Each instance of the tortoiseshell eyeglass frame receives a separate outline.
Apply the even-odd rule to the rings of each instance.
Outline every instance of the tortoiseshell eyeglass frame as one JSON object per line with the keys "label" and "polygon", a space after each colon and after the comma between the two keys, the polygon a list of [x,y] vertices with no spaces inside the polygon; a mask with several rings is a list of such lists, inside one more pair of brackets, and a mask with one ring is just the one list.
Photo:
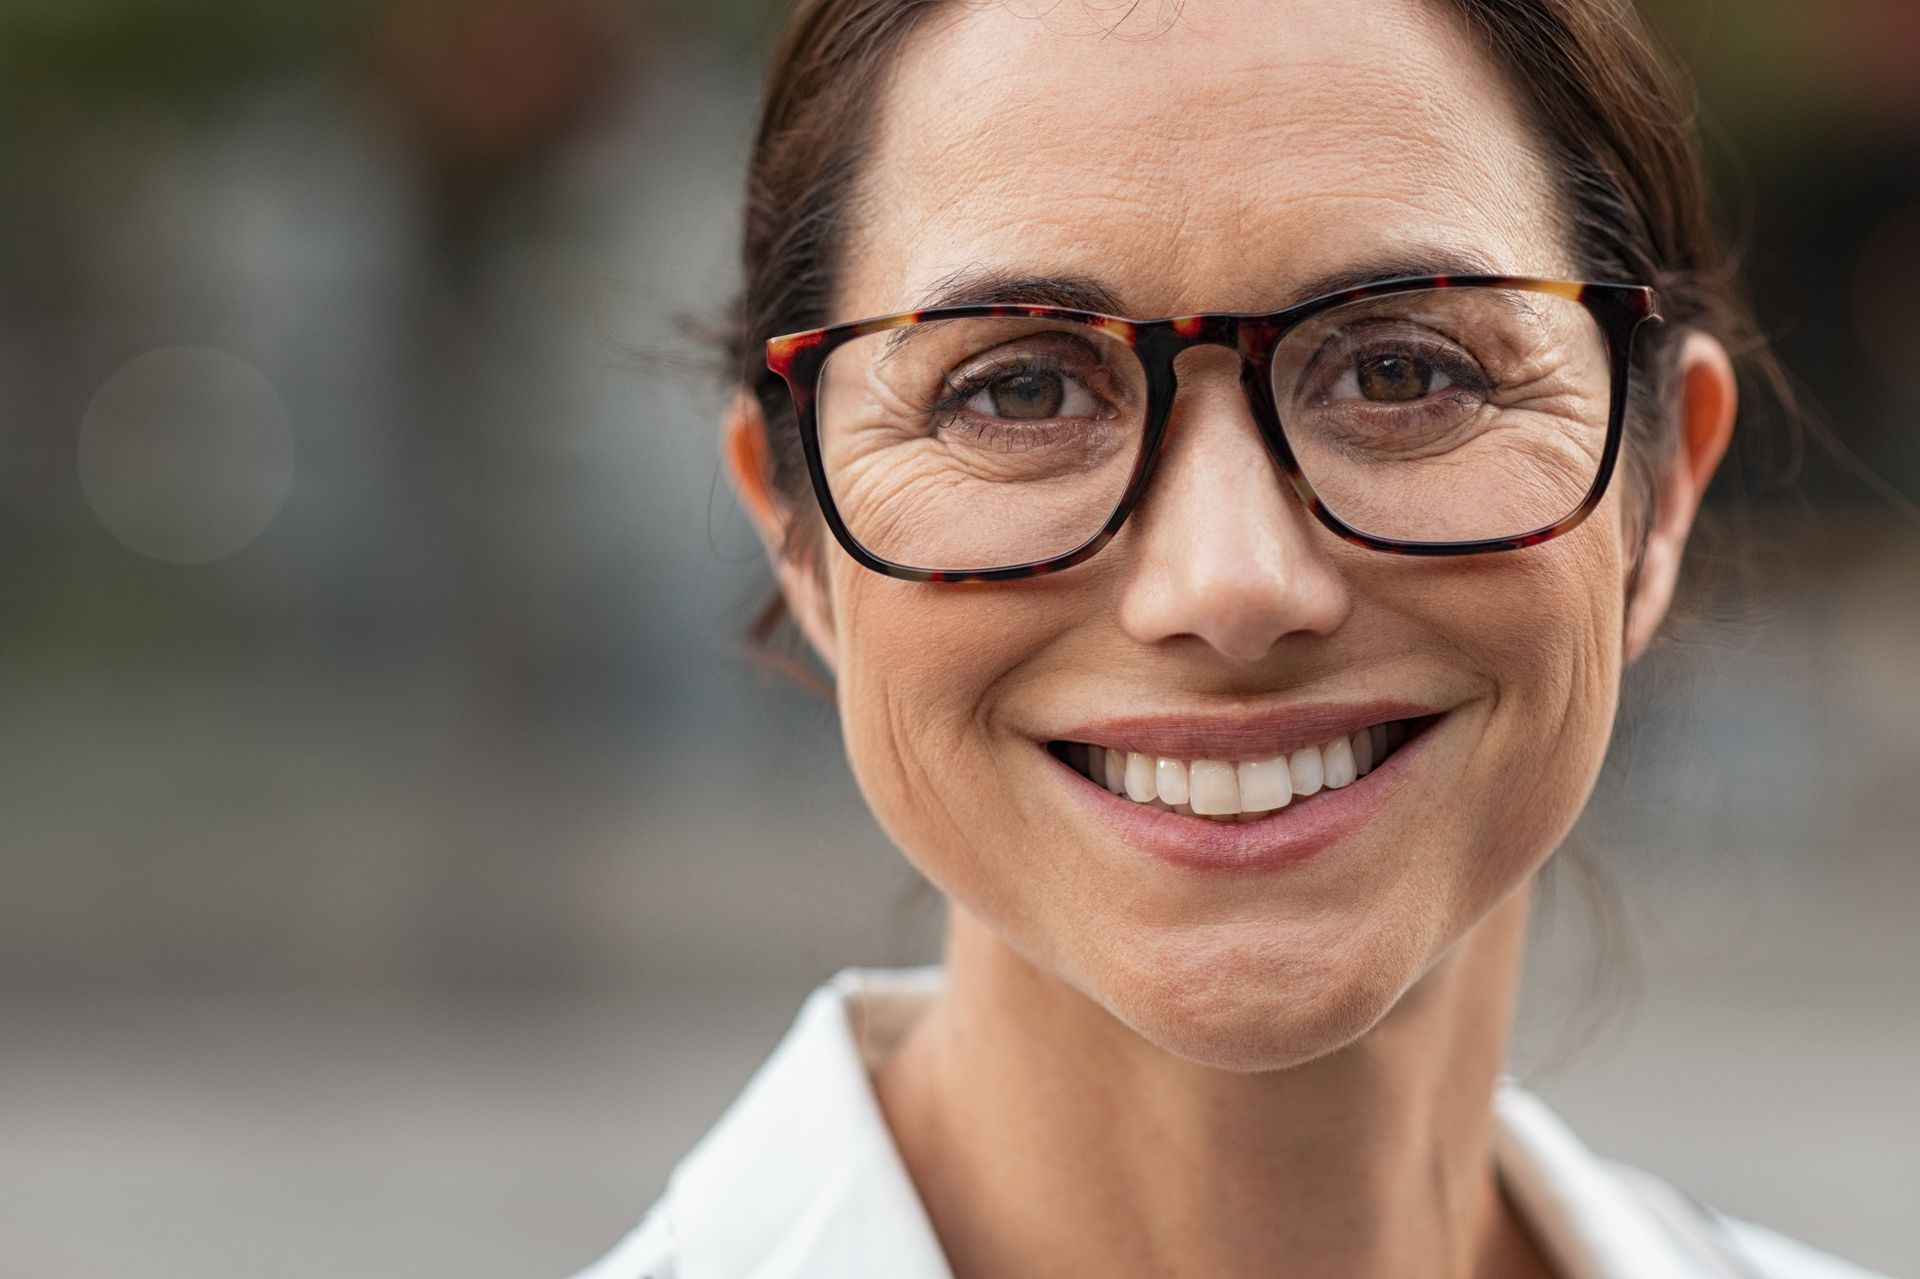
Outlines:
{"label": "tortoiseshell eyeglass frame", "polygon": [[[861,566],[908,581],[946,583],[1014,580],[1051,574],[1087,561],[1115,537],[1153,476],[1176,392],[1175,360],[1185,350],[1204,345],[1229,346],[1241,355],[1244,384],[1260,434],[1300,500],[1324,527],[1347,542],[1382,552],[1415,556],[1450,556],[1522,549],[1540,544],[1575,528],[1601,503],[1615,468],[1624,434],[1633,343],[1642,324],[1658,320],[1655,291],[1645,286],[1484,274],[1393,278],[1320,296],[1271,313],[1204,313],[1144,321],[1045,305],[987,303],[931,308],[874,317],[771,338],[766,345],[766,366],[785,382],[794,404],[803,452],[817,499],[834,538]],[[1607,341],[1611,363],[1611,398],[1607,431],[1596,477],[1579,506],[1555,523],[1513,536],[1463,541],[1413,541],[1373,536],[1347,524],[1324,505],[1302,470],[1286,438],[1273,397],[1269,370],[1278,344],[1289,330],[1316,314],[1340,305],[1400,293],[1459,288],[1493,288],[1549,294],[1578,302],[1593,316]],[[972,318],[1031,318],[1086,325],[1128,345],[1140,359],[1148,382],[1145,433],[1135,466],[1117,506],[1097,533],[1067,553],[1025,563],[964,569],[932,569],[895,563],[874,555],[849,531],[834,501],[823,463],[816,412],[819,377],[831,353],[860,337],[924,322]]]}

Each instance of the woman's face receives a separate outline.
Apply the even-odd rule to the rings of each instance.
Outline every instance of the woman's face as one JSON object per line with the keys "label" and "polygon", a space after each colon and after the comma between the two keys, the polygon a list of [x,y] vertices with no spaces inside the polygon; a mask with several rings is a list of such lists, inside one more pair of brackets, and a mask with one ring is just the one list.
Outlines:
{"label": "woman's face", "polygon": [[[1525,551],[1447,559],[1400,558],[1339,542],[1304,511],[1258,437],[1232,351],[1208,346],[1185,354],[1165,451],[1151,487],[1117,539],[1086,564],[1039,580],[960,586],[892,581],[825,545],[825,600],[814,633],[827,633],[854,774],[882,824],[926,876],[1018,952],[1082,990],[1153,1043],[1198,1061],[1247,1069],[1292,1065],[1332,1051],[1374,1025],[1438,958],[1542,864],[1581,810],[1602,758],[1616,704],[1631,546],[1620,486],[1572,533]],[[1132,317],[1276,309],[1303,298],[1313,281],[1350,273],[1461,269],[1577,279],[1521,100],[1455,17],[1419,0],[1189,0],[1166,29],[1102,31],[1097,5],[951,4],[917,32],[883,94],[834,315],[839,319],[906,309],[963,271],[1097,280]],[[1196,866],[1165,854],[1183,838],[1233,857],[1248,827],[1135,808],[1074,771],[1049,744],[1146,745],[1174,757],[1237,763],[1415,715],[1436,717],[1373,774],[1302,799],[1265,820],[1279,855],[1253,867]]]}

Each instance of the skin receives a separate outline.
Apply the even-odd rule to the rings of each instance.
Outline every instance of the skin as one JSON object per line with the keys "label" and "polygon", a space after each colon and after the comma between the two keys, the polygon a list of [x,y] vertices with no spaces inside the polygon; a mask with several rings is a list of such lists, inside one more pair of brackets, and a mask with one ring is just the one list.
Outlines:
{"label": "skin", "polygon": [[[949,900],[948,988],[875,1075],[880,1102],[957,1275],[1519,1276],[1554,1272],[1497,1187],[1489,1100],[1504,1059],[1531,882],[1587,802],[1613,723],[1623,667],[1644,648],[1667,608],[1696,506],[1733,429],[1735,383],[1721,346],[1689,334],[1673,403],[1679,447],[1659,464],[1641,577],[1627,594],[1639,526],[1622,483],[1579,529],[1528,551],[1426,561],[1342,544],[1301,509],[1260,444],[1228,350],[1189,352],[1155,485],[1120,536],[1088,564],[1041,580],[961,587],[900,582],[863,570],[828,541],[811,567],[777,555],[791,511],[766,488],[761,425],[750,397],[737,399],[727,425],[729,467],[802,627],[831,671],[855,778],[887,833]],[[1285,306],[1312,277],[1431,251],[1467,253],[1504,272],[1576,278],[1523,108],[1501,73],[1445,11],[1413,0],[1188,0],[1178,22],[1146,39],[1089,35],[1062,7],[954,6],[917,32],[886,91],[836,313],[841,319],[905,309],[948,273],[971,266],[1097,277],[1138,317]],[[1360,835],[1306,863],[1252,878],[1179,871],[1122,847],[1069,806],[1041,744],[1081,717],[1402,696],[1445,709],[1416,771]]]}

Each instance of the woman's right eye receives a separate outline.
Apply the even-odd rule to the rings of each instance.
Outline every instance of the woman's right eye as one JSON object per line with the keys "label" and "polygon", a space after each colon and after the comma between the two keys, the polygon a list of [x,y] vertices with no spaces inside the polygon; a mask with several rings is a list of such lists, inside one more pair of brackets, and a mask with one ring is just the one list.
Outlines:
{"label": "woman's right eye", "polygon": [[1092,418],[1100,415],[1101,402],[1080,380],[1056,368],[1024,366],[990,373],[963,381],[960,396],[962,410],[973,415],[1001,420],[1031,422],[1065,418]]}
{"label": "woman's right eye", "polygon": [[1336,386],[1336,390],[1343,390],[1351,383],[1355,395],[1376,403],[1402,403],[1420,400],[1436,390],[1453,385],[1452,380],[1431,361],[1406,353],[1382,353],[1365,355],[1357,359]]}

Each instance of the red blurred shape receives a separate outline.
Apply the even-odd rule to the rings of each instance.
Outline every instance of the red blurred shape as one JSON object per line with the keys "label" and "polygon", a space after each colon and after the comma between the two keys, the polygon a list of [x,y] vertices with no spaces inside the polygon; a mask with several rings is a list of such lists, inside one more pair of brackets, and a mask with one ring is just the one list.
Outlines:
{"label": "red blurred shape", "polygon": [[447,161],[468,164],[510,163],[545,149],[574,131],[605,97],[623,67],[623,54],[631,45],[619,10],[604,0],[390,0],[375,23],[371,45],[377,90],[398,111],[403,127],[419,144]]}

